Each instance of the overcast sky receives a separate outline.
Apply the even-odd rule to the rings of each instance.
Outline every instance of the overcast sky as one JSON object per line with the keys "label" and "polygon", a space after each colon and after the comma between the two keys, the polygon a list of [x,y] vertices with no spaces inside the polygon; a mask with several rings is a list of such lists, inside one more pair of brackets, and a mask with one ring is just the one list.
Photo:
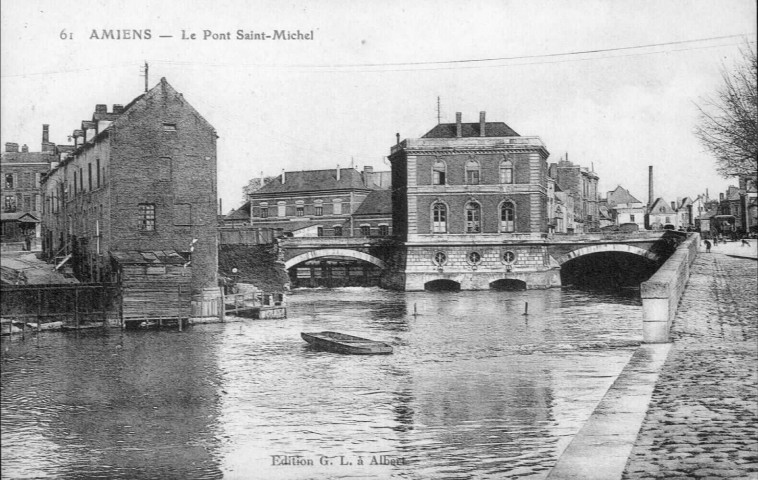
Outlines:
{"label": "overcast sky", "polygon": [[[641,200],[647,201],[647,166],[654,165],[656,194],[670,200],[709,191],[712,196],[737,181],[718,178],[712,160],[692,134],[697,118],[696,103],[720,87],[720,68],[734,65],[747,41],[756,42],[756,4],[754,0],[635,1],[397,1],[381,2],[335,1],[309,2],[217,1],[3,1],[1,20],[2,74],[0,143],[15,142],[39,151],[42,123],[49,123],[51,142],[69,143],[67,136],[92,114],[95,103],[126,104],[143,91],[142,63],[148,61],[150,88],[164,76],[218,131],[219,192],[225,212],[241,204],[241,187],[253,176],[278,174],[282,171],[370,165],[379,170],[390,170],[386,157],[398,131],[402,138],[421,136],[437,123],[437,100],[440,96],[442,122],[454,122],[456,111],[462,112],[464,121],[476,122],[480,111],[486,111],[488,121],[503,121],[521,135],[542,137],[554,163],[567,151],[571,161],[596,169],[603,193],[622,184]],[[276,30],[314,32],[314,40],[236,40],[238,30],[272,33]],[[150,40],[97,40],[89,37],[106,29],[151,30]],[[204,30],[231,34],[231,40],[202,40]],[[197,34],[198,40],[181,40],[182,32]]]}

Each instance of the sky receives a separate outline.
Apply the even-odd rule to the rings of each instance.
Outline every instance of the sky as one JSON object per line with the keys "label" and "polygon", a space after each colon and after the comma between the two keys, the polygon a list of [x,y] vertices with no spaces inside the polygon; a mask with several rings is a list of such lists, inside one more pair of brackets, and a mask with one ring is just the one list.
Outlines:
{"label": "sky", "polygon": [[[0,144],[15,142],[39,151],[42,124],[50,124],[50,141],[67,145],[69,134],[92,116],[95,104],[126,104],[144,91],[143,63],[148,62],[150,88],[164,76],[218,131],[218,190],[225,213],[243,203],[242,188],[252,177],[279,175],[281,171],[373,166],[375,170],[390,170],[387,156],[398,132],[402,138],[418,138],[436,125],[439,111],[442,123],[455,122],[455,112],[462,112],[464,122],[478,122],[479,111],[486,111],[487,121],[503,121],[521,135],[541,137],[555,163],[567,152],[571,161],[596,170],[602,193],[621,185],[642,201],[647,201],[648,166],[654,166],[655,195],[669,200],[708,192],[713,197],[737,180],[718,177],[713,160],[692,133],[698,120],[698,106],[722,85],[721,71],[736,64],[749,41],[756,48],[756,2],[752,0],[707,0],[393,1],[379,2],[337,0],[317,2],[293,1],[4,0],[0,12]],[[237,40],[237,31],[273,33],[278,30],[313,32],[312,40]],[[143,39],[101,39],[103,30],[143,30]]]}

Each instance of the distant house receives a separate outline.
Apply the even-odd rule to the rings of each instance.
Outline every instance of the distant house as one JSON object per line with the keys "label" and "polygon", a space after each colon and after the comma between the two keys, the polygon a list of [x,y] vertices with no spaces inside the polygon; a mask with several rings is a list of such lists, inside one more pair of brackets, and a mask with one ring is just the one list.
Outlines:
{"label": "distant house", "polygon": [[614,190],[607,192],[607,206],[616,224],[620,225],[628,223],[636,223],[641,230],[645,227],[645,220],[646,206],[626,189],[619,185]]}
{"label": "distant house", "polygon": [[668,204],[663,198],[659,197],[652,203],[649,209],[648,218],[648,224],[651,229],[658,230],[668,227],[669,228],[676,228],[676,207],[674,203]]}
{"label": "distant house", "polygon": [[[362,172],[349,168],[285,172],[248,196],[250,201],[228,216],[224,224],[228,226],[241,225],[244,214],[249,212],[249,226],[263,228],[279,229],[295,237],[341,237],[379,235],[391,232],[391,214],[380,213],[391,209],[391,205],[380,205],[389,195],[370,195],[378,191],[388,191],[386,172],[374,172],[372,167],[365,167]],[[368,198],[370,203],[361,211],[360,208]],[[360,223],[356,218],[356,213],[361,217]]]}
{"label": "distant house", "polygon": [[[37,240],[41,234],[39,226],[39,220],[42,215],[42,198],[41,179],[57,163],[56,145],[49,141],[49,126],[45,124],[42,130],[42,146],[40,152],[30,152],[27,145],[23,145],[19,151],[19,144],[10,142],[5,144],[5,150],[0,156],[0,178],[2,189],[2,204],[1,209],[3,214],[29,214],[36,219],[33,229],[23,228],[24,235],[30,239],[30,246],[37,247]],[[19,242],[15,235],[22,230],[14,230],[12,224],[19,223],[17,218],[12,220],[10,216],[4,216],[6,223],[2,241]]]}

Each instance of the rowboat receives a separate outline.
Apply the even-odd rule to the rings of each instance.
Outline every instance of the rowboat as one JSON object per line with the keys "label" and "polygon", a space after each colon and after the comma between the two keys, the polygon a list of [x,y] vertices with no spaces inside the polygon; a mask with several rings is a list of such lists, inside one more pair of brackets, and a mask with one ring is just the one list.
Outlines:
{"label": "rowboat", "polygon": [[307,342],[314,347],[320,349],[339,353],[367,355],[372,354],[391,354],[393,351],[393,347],[386,343],[340,333],[327,331],[321,332],[301,332],[301,337]]}

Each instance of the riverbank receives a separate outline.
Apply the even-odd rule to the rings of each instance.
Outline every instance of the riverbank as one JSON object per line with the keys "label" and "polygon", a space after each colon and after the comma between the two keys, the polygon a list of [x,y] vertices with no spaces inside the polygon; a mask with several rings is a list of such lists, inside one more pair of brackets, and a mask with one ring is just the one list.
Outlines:
{"label": "riverbank", "polygon": [[688,286],[684,294],[672,328],[673,345],[654,390],[648,411],[623,475],[623,479],[724,478],[757,479],[758,472],[758,323],[755,317],[758,285],[755,262],[726,255],[733,250],[749,248],[725,244],[712,249],[713,254],[700,254],[694,263]]}

